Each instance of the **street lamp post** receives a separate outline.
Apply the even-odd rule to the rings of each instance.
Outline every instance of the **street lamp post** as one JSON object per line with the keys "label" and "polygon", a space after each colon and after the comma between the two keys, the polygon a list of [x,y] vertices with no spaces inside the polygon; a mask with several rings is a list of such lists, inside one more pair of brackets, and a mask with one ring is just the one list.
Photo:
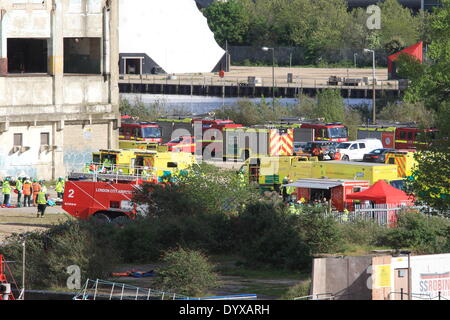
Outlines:
{"label": "street lamp post", "polygon": [[373,114],[373,124],[376,124],[376,91],[375,87],[376,79],[376,74],[375,67],[376,69],[375,55],[375,51],[373,50],[368,49],[364,49],[364,52],[367,53],[372,53],[373,57],[373,106],[372,110]]}
{"label": "street lamp post", "polygon": [[274,48],[266,47],[262,47],[262,50],[267,52],[271,50],[272,52],[272,96],[273,100],[272,103],[273,107],[273,111],[275,111],[275,59]]}

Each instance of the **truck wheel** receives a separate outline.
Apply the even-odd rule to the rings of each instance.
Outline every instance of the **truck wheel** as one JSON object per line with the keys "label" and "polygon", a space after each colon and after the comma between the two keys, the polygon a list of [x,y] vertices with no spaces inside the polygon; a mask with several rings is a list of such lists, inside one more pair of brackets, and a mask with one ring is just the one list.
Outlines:
{"label": "truck wheel", "polygon": [[130,220],[128,216],[121,215],[117,217],[112,220],[112,222],[117,224],[122,225],[130,221]]}
{"label": "truck wheel", "polygon": [[98,213],[93,216],[94,217],[96,221],[108,223],[112,222],[111,221],[111,219],[107,214],[103,213]]}
{"label": "truck wheel", "polygon": [[344,155],[342,158],[343,161],[350,161],[349,156],[348,155]]}

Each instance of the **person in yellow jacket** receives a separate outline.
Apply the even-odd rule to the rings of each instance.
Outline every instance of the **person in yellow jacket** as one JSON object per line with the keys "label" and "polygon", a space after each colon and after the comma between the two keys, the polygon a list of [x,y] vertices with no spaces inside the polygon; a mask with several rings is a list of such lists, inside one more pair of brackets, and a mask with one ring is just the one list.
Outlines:
{"label": "person in yellow jacket", "polygon": [[47,205],[48,197],[47,193],[47,189],[45,185],[43,184],[43,180],[42,183],[42,187],[37,195],[37,197],[36,201],[38,206],[37,210],[38,210],[37,215],[38,219],[39,217],[43,218]]}
{"label": "person in yellow jacket", "polygon": [[22,207],[22,199],[23,189],[22,191],[23,185],[23,178],[19,177],[18,177],[15,182],[15,188],[17,192],[17,207]]}
{"label": "person in yellow jacket", "polygon": [[6,177],[2,184],[2,192],[4,196],[3,206],[8,206],[10,202],[11,191],[12,189],[10,182],[10,177]]}
{"label": "person in yellow jacket", "polygon": [[63,199],[64,195],[65,181],[62,177],[59,177],[57,182],[56,183],[55,191],[57,192],[57,196],[59,199]]}

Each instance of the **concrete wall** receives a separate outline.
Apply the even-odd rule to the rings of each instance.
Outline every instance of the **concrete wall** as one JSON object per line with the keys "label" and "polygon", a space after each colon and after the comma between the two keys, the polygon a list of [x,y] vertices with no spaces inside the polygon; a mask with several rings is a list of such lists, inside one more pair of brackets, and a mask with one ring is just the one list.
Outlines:
{"label": "concrete wall", "polygon": [[368,286],[368,281],[370,278],[369,267],[372,262],[372,257],[344,257],[342,258],[324,258],[314,259],[313,266],[312,294],[316,297],[318,295],[327,296],[323,294],[332,294],[336,300],[371,300],[371,291]]}
{"label": "concrete wall", "polygon": [[[103,148],[116,148],[118,144],[118,127],[120,123],[118,107],[119,103],[118,76],[118,0],[47,0],[36,3],[29,1],[18,3],[13,0],[0,0],[0,176],[10,175],[15,176],[22,174],[48,179],[54,179],[66,173],[79,160],[87,162],[91,152]],[[7,38],[33,38],[46,39],[48,48],[48,72],[44,74],[8,74],[7,66],[8,46]],[[101,75],[64,74],[64,41],[66,37],[75,38],[100,38],[100,57]],[[23,145],[30,148],[22,153],[12,153],[14,133],[23,133]],[[41,152],[40,137],[41,132],[50,132],[50,151]]]}

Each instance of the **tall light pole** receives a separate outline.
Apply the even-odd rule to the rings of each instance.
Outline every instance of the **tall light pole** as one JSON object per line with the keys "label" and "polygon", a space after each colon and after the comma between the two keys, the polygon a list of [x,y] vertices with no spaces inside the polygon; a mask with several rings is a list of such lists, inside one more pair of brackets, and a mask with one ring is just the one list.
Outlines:
{"label": "tall light pole", "polygon": [[376,124],[376,91],[375,87],[376,81],[376,74],[375,67],[376,69],[375,60],[375,51],[373,50],[368,49],[364,49],[364,52],[367,53],[372,53],[373,57],[373,106],[372,110],[373,114],[373,124]]}
{"label": "tall light pole", "polygon": [[272,103],[273,107],[273,111],[275,111],[275,59],[274,48],[266,47],[262,47],[262,50],[266,52],[272,50],[272,96],[273,100]]}

